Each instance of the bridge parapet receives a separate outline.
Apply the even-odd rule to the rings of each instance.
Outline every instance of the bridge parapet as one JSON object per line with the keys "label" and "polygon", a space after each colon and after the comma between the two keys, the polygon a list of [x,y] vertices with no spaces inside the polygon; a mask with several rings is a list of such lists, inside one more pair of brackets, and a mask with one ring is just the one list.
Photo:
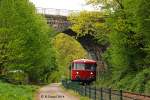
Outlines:
{"label": "bridge parapet", "polygon": [[68,28],[71,24],[70,23],[67,19],[67,16],[72,13],[76,12],[80,12],[76,10],[71,10],[61,9],[47,8],[42,8],[38,7],[37,6],[36,11],[38,14],[42,14],[46,19],[47,20],[47,24],[48,24],[54,28],[57,32],[61,32]]}
{"label": "bridge parapet", "polygon": [[48,24],[54,28],[57,32],[61,32],[68,28],[70,26],[70,22],[68,21],[66,16],[54,15],[44,15],[47,20],[47,24]]}

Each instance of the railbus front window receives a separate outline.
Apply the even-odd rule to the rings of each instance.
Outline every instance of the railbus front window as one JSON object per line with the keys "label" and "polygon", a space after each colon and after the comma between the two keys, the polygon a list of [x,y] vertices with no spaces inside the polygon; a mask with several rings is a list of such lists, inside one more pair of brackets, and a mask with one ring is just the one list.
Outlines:
{"label": "railbus front window", "polygon": [[73,67],[72,69],[79,70],[90,70],[95,71],[96,70],[96,66],[98,65],[94,64],[82,63],[75,63],[74,62]]}
{"label": "railbus front window", "polygon": [[83,63],[74,63],[74,69],[79,70],[85,70],[85,64]]}

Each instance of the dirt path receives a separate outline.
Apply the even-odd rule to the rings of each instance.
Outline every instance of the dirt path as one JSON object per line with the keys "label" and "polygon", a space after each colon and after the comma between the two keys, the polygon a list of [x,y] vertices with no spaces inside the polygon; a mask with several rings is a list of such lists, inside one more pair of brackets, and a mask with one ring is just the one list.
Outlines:
{"label": "dirt path", "polygon": [[60,86],[62,84],[58,83],[53,83],[51,84],[46,86],[40,89],[36,95],[36,100],[80,100],[79,97],[76,97],[70,94],[63,90]]}

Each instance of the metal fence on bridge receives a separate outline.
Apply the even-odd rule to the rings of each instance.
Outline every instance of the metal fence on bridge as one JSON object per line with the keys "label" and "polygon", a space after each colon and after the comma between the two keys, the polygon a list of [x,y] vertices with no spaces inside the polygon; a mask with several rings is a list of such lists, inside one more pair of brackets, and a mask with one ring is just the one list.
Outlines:
{"label": "metal fence on bridge", "polygon": [[37,12],[38,13],[42,14],[46,15],[44,14],[51,15],[56,15],[67,16],[72,13],[77,12],[81,12],[78,10],[74,10],[60,9],[48,8],[44,8],[38,7],[36,8]]}
{"label": "metal fence on bridge", "polygon": [[78,85],[80,84],[76,82],[62,81],[63,86],[68,89],[71,89],[83,96],[89,97],[90,99],[95,100],[138,100],[138,99],[125,96],[123,96],[123,92],[121,89],[120,91],[116,90],[109,89],[103,88],[99,88],[93,87],[89,85],[84,86],[82,85]]}

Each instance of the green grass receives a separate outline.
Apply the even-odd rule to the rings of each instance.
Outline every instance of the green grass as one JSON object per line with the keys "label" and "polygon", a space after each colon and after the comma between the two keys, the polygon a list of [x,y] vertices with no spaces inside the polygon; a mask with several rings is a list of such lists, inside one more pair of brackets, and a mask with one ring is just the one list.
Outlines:
{"label": "green grass", "polygon": [[35,95],[35,93],[38,88],[38,86],[26,85],[15,85],[7,83],[1,82],[0,80],[0,100],[33,100],[33,99]]}

